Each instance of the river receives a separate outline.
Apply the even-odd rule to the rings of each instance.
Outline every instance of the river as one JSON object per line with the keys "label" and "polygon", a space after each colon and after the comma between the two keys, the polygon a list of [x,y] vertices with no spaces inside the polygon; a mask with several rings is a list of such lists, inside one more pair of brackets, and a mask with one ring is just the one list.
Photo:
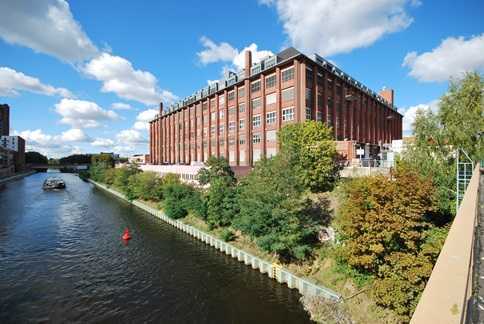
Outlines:
{"label": "river", "polygon": [[[74,174],[55,174],[66,181],[67,190],[56,192],[44,192],[41,187],[44,179],[53,173],[38,173],[22,179],[0,186],[0,323],[34,322],[63,323],[109,322],[128,323],[148,322],[163,323],[308,323],[309,319],[298,300],[299,293],[284,286],[144,212],[82,181]],[[133,238],[126,246],[120,238],[125,227],[129,227]]]}

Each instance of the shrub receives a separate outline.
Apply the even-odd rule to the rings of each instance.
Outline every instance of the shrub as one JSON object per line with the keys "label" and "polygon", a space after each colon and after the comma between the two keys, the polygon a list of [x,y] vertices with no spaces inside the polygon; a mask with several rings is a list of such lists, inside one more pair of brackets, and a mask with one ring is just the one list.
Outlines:
{"label": "shrub", "polygon": [[181,218],[185,217],[188,213],[188,207],[190,203],[190,199],[193,198],[194,193],[194,189],[188,185],[179,183],[164,185],[164,191],[163,189],[164,199],[164,210],[168,217],[175,219]]}
{"label": "shrub", "polygon": [[135,174],[129,177],[128,182],[131,190],[136,198],[139,198],[145,200],[159,201],[162,200],[163,180],[157,173],[148,171]]}
{"label": "shrub", "polygon": [[223,241],[227,242],[232,241],[235,239],[235,235],[230,229],[226,228],[225,228],[221,231],[220,236],[220,237]]}

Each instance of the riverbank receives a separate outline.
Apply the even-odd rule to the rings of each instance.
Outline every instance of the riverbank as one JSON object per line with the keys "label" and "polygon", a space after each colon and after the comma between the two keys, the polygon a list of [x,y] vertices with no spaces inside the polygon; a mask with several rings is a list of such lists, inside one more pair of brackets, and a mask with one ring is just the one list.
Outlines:
{"label": "riverbank", "polygon": [[36,171],[26,171],[28,172],[24,172],[17,174],[16,174],[12,176],[0,179],[0,184],[3,184],[8,182],[17,180],[31,175],[36,173]]}
{"label": "riverbank", "polygon": [[[149,206],[141,201],[135,200],[130,203],[139,208],[162,220],[186,233],[215,248],[220,251],[257,270],[280,283],[284,283],[290,288],[295,288],[304,296],[323,296],[331,300],[339,300],[341,296],[328,288],[319,286],[308,280],[297,276],[292,273],[278,264],[268,262],[217,238],[195,227],[178,220],[171,219],[165,215],[162,211]],[[96,186],[110,193],[119,198],[129,202],[125,195],[113,189],[89,179],[88,181]]]}

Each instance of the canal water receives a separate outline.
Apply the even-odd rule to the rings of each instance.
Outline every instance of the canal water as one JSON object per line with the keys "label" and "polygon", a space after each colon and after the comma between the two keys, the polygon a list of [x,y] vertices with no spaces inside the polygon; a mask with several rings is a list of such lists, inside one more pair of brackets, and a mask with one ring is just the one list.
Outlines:
{"label": "canal water", "polygon": [[[56,174],[66,181],[67,189],[57,192],[44,192],[41,187],[44,179],[52,173],[39,173],[0,187],[0,323],[32,322],[36,323],[97,322],[135,323],[142,322],[169,323],[308,323],[309,319],[298,300],[299,294],[162,222],[146,213],[95,188],[72,174]],[[133,238],[126,246],[120,238],[125,227],[130,227]]]}

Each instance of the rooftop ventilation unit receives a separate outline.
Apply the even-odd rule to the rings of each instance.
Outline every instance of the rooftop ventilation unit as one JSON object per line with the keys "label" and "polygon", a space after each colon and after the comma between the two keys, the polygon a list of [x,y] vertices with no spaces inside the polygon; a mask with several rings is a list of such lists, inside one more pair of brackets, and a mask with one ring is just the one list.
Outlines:
{"label": "rooftop ventilation unit", "polygon": [[276,65],[277,63],[277,56],[272,56],[264,60],[263,64],[265,69],[268,69]]}
{"label": "rooftop ventilation unit", "polygon": [[262,62],[260,63],[254,64],[251,68],[251,76],[259,73],[262,71],[262,66],[263,68]]}

